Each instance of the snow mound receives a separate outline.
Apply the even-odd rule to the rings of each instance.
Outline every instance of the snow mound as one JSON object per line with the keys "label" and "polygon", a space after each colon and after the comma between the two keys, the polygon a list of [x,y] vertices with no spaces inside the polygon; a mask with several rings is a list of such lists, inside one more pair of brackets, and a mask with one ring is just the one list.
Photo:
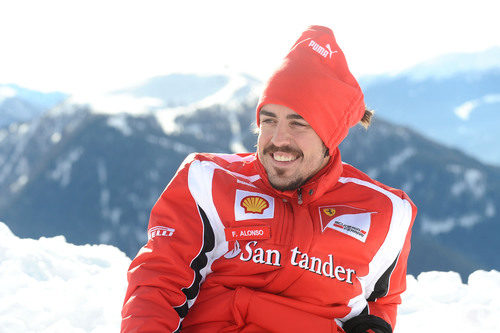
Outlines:
{"label": "snow mound", "polygon": [[416,279],[412,275],[407,276],[407,290],[403,296],[403,302],[399,309],[398,321],[395,333],[402,332],[471,332],[492,333],[500,331],[500,284],[500,271],[476,271],[469,276],[467,284],[463,284],[458,273],[452,272],[429,272],[421,273]]}
{"label": "snow mound", "polygon": [[[105,245],[91,245],[77,246],[66,242],[64,237],[32,239],[20,239],[13,234],[6,225],[0,222],[0,328],[0,332],[38,332],[45,333],[74,332],[79,333],[118,332],[120,328],[120,312],[126,288],[126,272],[131,260],[117,248]],[[500,327],[500,271],[477,271],[470,275],[467,284],[463,284],[457,272],[422,272],[418,277],[408,276],[408,288],[403,297],[403,303],[399,308],[398,322],[395,333],[438,332],[476,332],[489,333],[498,332]]]}
{"label": "snow mound", "polygon": [[0,332],[39,332],[43,333],[72,332],[119,332],[121,318],[120,313],[126,287],[126,272],[131,260],[115,247],[104,245],[92,245],[78,246],[67,243],[64,237],[42,238],[38,240],[16,238],[4,223],[0,223],[0,296]]}

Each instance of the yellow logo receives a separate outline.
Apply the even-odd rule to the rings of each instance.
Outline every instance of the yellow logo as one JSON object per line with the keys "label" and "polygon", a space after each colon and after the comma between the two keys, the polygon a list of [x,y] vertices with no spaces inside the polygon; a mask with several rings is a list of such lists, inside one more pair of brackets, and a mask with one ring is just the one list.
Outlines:
{"label": "yellow logo", "polygon": [[323,209],[323,211],[326,215],[331,217],[335,215],[336,211],[334,208],[327,208]]}
{"label": "yellow logo", "polygon": [[267,200],[259,196],[247,196],[242,200],[240,205],[245,209],[245,213],[253,213],[262,214],[265,209],[269,207],[269,204]]}

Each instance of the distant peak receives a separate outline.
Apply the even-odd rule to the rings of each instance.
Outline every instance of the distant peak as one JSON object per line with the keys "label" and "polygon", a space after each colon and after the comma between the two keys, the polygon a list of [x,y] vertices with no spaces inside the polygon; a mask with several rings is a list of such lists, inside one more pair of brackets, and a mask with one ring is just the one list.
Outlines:
{"label": "distant peak", "polygon": [[483,72],[492,69],[500,69],[500,47],[494,47],[480,52],[466,53],[453,53],[440,56],[421,63],[407,70],[400,72],[395,76],[406,76],[416,81],[421,81],[428,78],[435,79],[444,79],[458,74],[474,72]]}

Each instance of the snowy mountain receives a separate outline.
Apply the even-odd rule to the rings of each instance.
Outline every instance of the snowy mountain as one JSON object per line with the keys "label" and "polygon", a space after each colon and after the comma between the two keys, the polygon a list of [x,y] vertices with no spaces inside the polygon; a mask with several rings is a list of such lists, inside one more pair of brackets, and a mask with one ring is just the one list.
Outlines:
{"label": "snowy mountain", "polygon": [[[0,131],[0,219],[6,222],[15,233],[23,237],[32,237],[64,235],[69,241],[77,244],[102,243],[116,245],[132,258],[146,239],[146,227],[150,209],[186,155],[194,151],[227,152],[246,150],[253,151],[256,138],[252,130],[255,102],[229,108],[219,105],[203,108],[181,107],[140,114],[109,114],[97,113],[88,106],[64,103],[35,121]],[[425,138],[411,130],[378,119],[367,132],[359,128],[352,130],[351,136],[341,147],[343,160],[365,170],[371,176],[392,186],[405,189],[420,209],[414,230],[413,249],[408,271],[413,274],[431,270],[454,270],[465,276],[480,268],[500,268],[499,247],[496,236],[500,231],[497,208],[500,201],[500,169],[485,165],[470,157]]]}
{"label": "snowy mountain", "polygon": [[154,77],[147,80],[133,87],[116,91],[111,94],[113,96],[120,96],[127,95],[137,98],[157,99],[158,103],[156,108],[186,106],[195,104],[199,107],[215,104],[224,104],[226,105],[232,101],[240,102],[247,99],[256,97],[259,91],[260,82],[256,79],[248,75],[230,73],[222,74],[204,75],[184,73],[174,73],[169,75]]}
{"label": "snowy mountain", "polygon": [[[120,328],[120,312],[126,289],[126,274],[130,261],[122,252],[115,248],[106,245],[76,246],[65,241],[64,237],[42,238],[38,240],[17,238],[6,225],[0,222],[0,284],[9,288],[2,288],[2,307],[0,307],[0,332],[38,332],[42,333],[65,332],[82,332],[97,333],[118,332]],[[408,289],[403,295],[403,302],[398,311],[398,323],[394,332],[473,332],[492,333],[497,331],[498,326],[497,319],[500,314],[500,307],[497,295],[500,291],[500,273],[496,271],[476,271],[469,276],[466,284],[462,283],[458,274],[453,272],[425,272],[416,277],[407,276]]]}
{"label": "snowy mountain", "polygon": [[494,47],[481,52],[469,53],[454,53],[448,54],[435,58],[431,59],[402,72],[400,75],[408,77],[415,81],[420,81],[430,79],[440,80],[453,77],[459,74],[465,74],[486,72],[491,70],[500,69],[500,47]]}
{"label": "snowy mountain", "polygon": [[82,104],[88,104],[94,111],[107,114],[125,112],[135,114],[146,114],[167,109],[173,112],[187,112],[194,109],[221,104],[228,106],[234,106],[257,98],[261,84],[258,80],[246,74],[228,73],[205,75],[186,73],[175,73],[169,75],[154,77],[142,82],[135,86],[95,96],[79,97],[75,102]]}
{"label": "snowy mountain", "polygon": [[[71,98],[32,121],[0,129],[0,217],[21,237],[32,237],[64,235],[75,244],[98,243],[113,244],[133,257],[146,239],[145,230],[150,209],[186,155],[192,152],[231,152],[254,151],[255,139],[252,128],[256,98],[260,83],[248,76],[223,74],[210,76],[190,74],[174,74],[151,79],[138,86],[121,90],[82,104]],[[446,112],[431,114],[434,110],[461,103],[462,95],[473,91],[456,75],[471,75],[469,71],[438,78],[425,77],[419,81],[409,76],[376,78],[366,85],[367,104],[377,109],[377,116],[373,126],[366,132],[360,128],[353,129],[349,138],[341,145],[343,160],[367,172],[371,177],[408,192],[418,207],[419,213],[415,224],[409,270],[411,274],[432,270],[454,270],[465,276],[479,268],[500,268],[499,245],[496,238],[500,228],[498,221],[500,198],[500,168],[485,164],[470,156],[441,143],[454,136],[454,123]],[[477,96],[494,95],[499,74],[491,70],[478,74],[474,90]],[[392,123],[397,119],[417,125],[428,124],[425,130],[448,134],[442,141],[430,138],[431,134]],[[495,114],[482,127],[472,119],[483,114],[474,109],[467,118],[477,127],[466,128],[480,130],[488,137],[495,133],[486,129],[494,124]],[[390,116],[391,122],[383,121],[384,114],[398,113],[400,117]]]}
{"label": "snowy mountain", "polygon": [[500,131],[496,128],[500,121],[500,48],[494,48],[480,53],[447,55],[424,63],[396,75],[386,76],[368,77],[361,80],[368,106],[376,110],[378,115],[397,124],[407,126],[425,135],[434,140],[463,151],[486,163],[500,165],[500,150],[496,148],[500,138]]}
{"label": "snowy mountain", "polygon": [[0,128],[8,125],[12,123],[16,123],[25,122],[35,118],[64,100],[69,96],[58,92],[44,93],[20,87],[21,86],[10,84],[0,84]]}

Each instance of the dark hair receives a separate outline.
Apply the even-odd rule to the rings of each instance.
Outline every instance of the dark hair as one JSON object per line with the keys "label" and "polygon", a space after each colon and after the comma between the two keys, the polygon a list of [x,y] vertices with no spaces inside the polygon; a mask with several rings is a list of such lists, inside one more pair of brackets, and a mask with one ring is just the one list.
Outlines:
{"label": "dark hair", "polygon": [[368,109],[365,105],[365,111],[363,116],[359,123],[362,126],[366,129],[370,126],[372,118],[374,114],[374,110]]}

